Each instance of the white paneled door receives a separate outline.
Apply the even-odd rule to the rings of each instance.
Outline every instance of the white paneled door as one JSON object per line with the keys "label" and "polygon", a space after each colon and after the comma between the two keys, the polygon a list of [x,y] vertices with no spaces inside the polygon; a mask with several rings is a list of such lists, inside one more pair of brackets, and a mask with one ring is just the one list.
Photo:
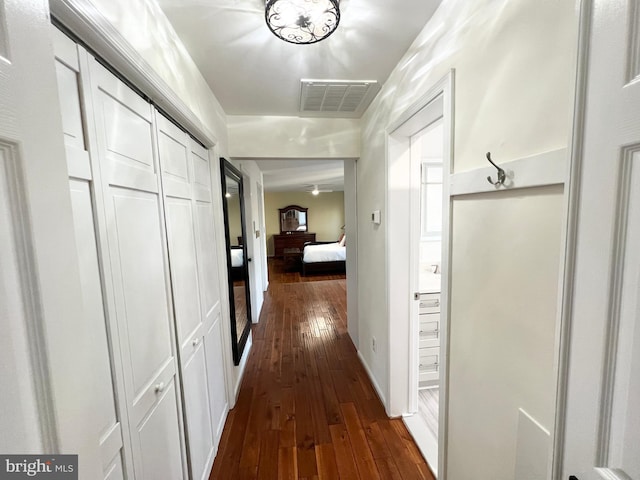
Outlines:
{"label": "white paneled door", "polygon": [[207,479],[213,463],[218,435],[217,428],[221,414],[226,414],[226,404],[219,405],[220,396],[226,399],[222,360],[222,352],[218,343],[220,306],[215,279],[217,270],[214,245],[209,163],[206,150],[162,115],[156,114],[156,120],[165,209],[178,346],[181,371],[191,476],[195,480]]}
{"label": "white paneled door", "polygon": [[583,152],[580,181],[574,293],[572,304],[565,440],[562,478],[584,480],[608,479],[640,480],[640,249],[640,76],[640,3],[636,0],[595,0],[584,4],[592,7]]}
{"label": "white paneled door", "polygon": [[[99,168],[92,168],[91,160],[95,152],[95,133],[87,128],[84,119],[93,112],[88,81],[80,76],[80,63],[88,61],[85,53],[71,40],[57,30],[53,30],[56,61],[56,69],[63,125],[70,193],[73,211],[74,227],[82,286],[84,319],[91,326],[84,332],[77,332],[76,342],[83,347],[77,353],[85,359],[80,363],[91,380],[84,393],[93,406],[93,415],[83,421],[91,424],[95,440],[99,443],[102,460],[103,478],[124,479],[126,472],[131,470],[129,448],[127,422],[120,421],[124,411],[124,404],[118,406],[116,400],[116,381],[122,382],[120,374],[116,379],[112,372],[120,372],[111,353],[118,355],[120,350],[117,342],[110,349],[108,332],[116,326],[107,324],[108,312],[103,291],[110,290],[110,284],[102,282],[99,241],[105,247],[106,239],[99,234],[105,231],[104,224],[95,210],[97,205],[104,206],[100,189],[95,189],[95,182],[99,183],[100,173]],[[104,265],[108,272],[108,265]]]}
{"label": "white paneled door", "polygon": [[219,264],[215,244],[212,175],[212,168],[218,168],[218,164],[211,165],[207,151],[195,141],[190,140],[190,152],[193,169],[193,198],[195,206],[196,243],[200,292],[200,309],[203,321],[205,358],[207,363],[207,375],[211,417],[213,423],[215,447],[217,451],[228,409],[224,359],[222,318],[219,276]]}
{"label": "white paneled door", "polygon": [[89,55],[87,51],[58,30],[53,30],[57,80],[60,102],[77,254],[82,285],[82,311],[87,328],[76,333],[76,351],[84,377],[91,379],[83,396],[92,407],[92,414],[83,423],[92,442],[99,447],[99,459],[92,477],[110,480],[137,479],[181,479],[206,480],[210,473],[228,410],[221,322],[221,304],[214,228],[212,172],[207,150]]}
{"label": "white paneled door", "polygon": [[160,173],[155,146],[156,142],[153,107],[93,59],[90,66],[98,156],[102,177],[109,255],[119,342],[123,367],[124,393],[128,415],[135,478],[148,480],[162,478],[180,479],[186,477],[186,464],[183,460],[182,418],[173,323],[173,311],[170,294],[168,257],[166,249],[163,202],[160,192]]}
{"label": "white paneled door", "polygon": [[102,464],[93,422],[82,422],[93,414],[93,406],[84,395],[92,384],[82,357],[90,347],[81,343],[94,325],[87,322],[82,307],[83,299],[73,225],[74,221],[66,165],[47,0],[0,0],[0,364],[0,451],[5,454],[77,453],[83,478],[101,478]]}

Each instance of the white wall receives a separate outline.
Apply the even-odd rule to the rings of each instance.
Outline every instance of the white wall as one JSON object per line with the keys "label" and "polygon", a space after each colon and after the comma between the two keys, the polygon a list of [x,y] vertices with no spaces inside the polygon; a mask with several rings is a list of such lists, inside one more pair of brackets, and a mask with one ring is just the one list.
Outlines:
{"label": "white wall", "polygon": [[[358,163],[358,205],[359,349],[383,392],[389,387],[389,329],[406,318],[387,318],[386,293],[388,287],[384,262],[362,260],[385,258],[386,220],[395,212],[384,212],[388,187],[385,166],[386,128],[453,68],[455,68],[454,173],[484,167],[487,150],[498,163],[568,146],[570,135],[577,25],[573,1],[448,0],[443,3],[396,68],[363,119],[361,157]],[[552,365],[561,233],[562,192],[553,188],[523,190],[516,194],[489,194],[453,200],[451,288],[450,387],[451,391],[448,478],[454,480],[476,478],[513,479],[514,450],[504,445],[514,440],[518,407],[522,407],[547,428],[552,427],[554,394]],[[517,354],[513,347],[529,334],[528,356]],[[382,226],[376,227],[369,220],[371,211],[382,209]],[[374,335],[377,340],[377,354],[369,346]],[[504,291],[508,300],[501,304],[499,294]]]}
{"label": "white wall", "polygon": [[215,135],[218,142],[219,155],[227,156],[227,134],[225,113],[163,12],[155,1],[139,0],[74,0],[80,4],[92,4],[122,35],[127,41],[162,78],[187,106],[199,119],[205,127]]}
{"label": "white wall", "polygon": [[235,158],[358,158],[360,153],[360,119],[307,118],[278,116],[227,116],[230,155]]}
{"label": "white wall", "polygon": [[[516,455],[518,408],[522,408],[548,430],[553,430],[555,391],[555,380],[553,376],[554,346],[561,230],[563,217],[561,185],[514,192],[467,196],[453,202],[453,212],[451,288],[452,295],[450,333],[449,447],[448,479],[481,478],[512,479]],[[459,256],[456,252],[468,252],[472,254]]]}

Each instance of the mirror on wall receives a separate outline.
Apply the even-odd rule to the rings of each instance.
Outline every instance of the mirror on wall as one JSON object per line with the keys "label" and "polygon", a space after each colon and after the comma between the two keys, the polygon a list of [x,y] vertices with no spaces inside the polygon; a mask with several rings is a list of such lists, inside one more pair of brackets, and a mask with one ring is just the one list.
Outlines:
{"label": "mirror on wall", "polygon": [[225,159],[221,157],[221,173],[224,217],[226,240],[231,328],[233,356],[235,366],[239,364],[247,341],[251,326],[251,316],[248,263],[252,259],[247,257],[243,189],[242,173]]}
{"label": "mirror on wall", "polygon": [[304,208],[296,205],[289,205],[289,206],[279,209],[280,221],[280,234],[286,233],[303,232],[308,232],[308,208]]}

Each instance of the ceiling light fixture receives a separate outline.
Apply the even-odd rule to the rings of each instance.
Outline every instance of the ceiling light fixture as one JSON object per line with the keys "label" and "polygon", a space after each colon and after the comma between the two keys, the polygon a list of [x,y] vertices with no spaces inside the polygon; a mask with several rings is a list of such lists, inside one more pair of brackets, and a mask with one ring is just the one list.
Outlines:
{"label": "ceiling light fixture", "polygon": [[285,41],[296,44],[310,44],[318,42],[326,38],[336,30],[340,20],[339,0],[265,0],[265,19],[269,28],[276,36]]}
{"label": "ceiling light fixture", "polygon": [[316,185],[314,185],[314,188],[311,193],[315,196],[316,196],[320,193],[318,189],[318,186]]}

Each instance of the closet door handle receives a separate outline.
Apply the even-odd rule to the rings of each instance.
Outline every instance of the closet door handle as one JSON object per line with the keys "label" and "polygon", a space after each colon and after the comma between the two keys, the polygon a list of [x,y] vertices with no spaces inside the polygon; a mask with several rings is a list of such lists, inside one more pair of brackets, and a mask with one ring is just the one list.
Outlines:
{"label": "closet door handle", "polygon": [[192,345],[195,347],[199,345],[200,341],[200,338],[198,337],[196,338],[192,341]]}
{"label": "closet door handle", "polygon": [[163,392],[165,388],[165,384],[164,382],[160,382],[160,383],[155,385],[154,390],[156,394],[162,393]]}

